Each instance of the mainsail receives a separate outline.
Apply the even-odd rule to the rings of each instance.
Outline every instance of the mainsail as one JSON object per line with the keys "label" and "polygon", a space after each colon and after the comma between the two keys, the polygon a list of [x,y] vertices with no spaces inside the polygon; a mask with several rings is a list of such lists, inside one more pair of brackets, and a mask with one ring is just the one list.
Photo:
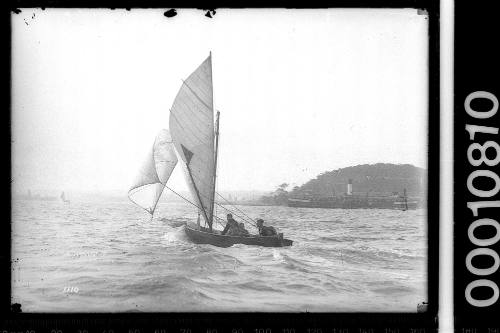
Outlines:
{"label": "mainsail", "polygon": [[211,227],[213,218],[213,207],[215,183],[214,121],[213,100],[212,68],[211,55],[183,82],[170,111],[169,127],[174,145],[183,162],[183,166],[188,176],[188,187],[207,224]]}
{"label": "mainsail", "polygon": [[138,176],[128,194],[130,200],[153,215],[156,206],[164,188],[177,162],[177,157],[175,153],[170,134],[167,130],[162,130],[157,136],[151,151],[141,169]]}

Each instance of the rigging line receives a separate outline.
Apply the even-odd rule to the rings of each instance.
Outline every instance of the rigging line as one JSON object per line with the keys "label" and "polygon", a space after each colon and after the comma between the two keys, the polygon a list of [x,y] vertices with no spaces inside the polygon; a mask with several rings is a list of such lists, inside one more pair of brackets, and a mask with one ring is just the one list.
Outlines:
{"label": "rigging line", "polygon": [[[230,202],[219,193],[215,192],[217,195],[227,202],[230,206],[234,208],[244,215],[245,217],[242,216],[227,208],[221,204],[216,202],[214,197],[213,199],[209,198],[205,195],[201,194],[200,195],[207,199],[212,200],[213,200],[215,204],[221,207],[227,211],[234,214],[235,215],[248,223],[249,223],[256,227],[256,221],[254,220],[245,213],[240,209],[231,204]],[[197,177],[193,177],[196,178],[200,182],[205,184],[206,186],[206,183],[201,180]]]}
{"label": "rigging line", "polygon": [[232,213],[243,220],[244,221],[254,226],[255,227],[257,227],[256,222],[251,218],[243,212],[236,207],[230,204],[229,201],[221,196],[220,194],[216,192],[219,196],[225,200],[234,208],[241,212],[247,218],[240,216],[242,215],[237,214],[233,211],[232,211],[221,204],[214,201],[215,204]]}
{"label": "rigging line", "polygon": [[[229,212],[240,218],[244,221],[251,224],[252,225],[256,227],[256,225],[250,218],[250,221],[244,217],[235,213],[235,212],[229,209],[222,205],[223,204],[217,203],[214,199],[214,204],[215,204],[220,207]],[[203,197],[207,198],[206,196]]]}
{"label": "rigging line", "polygon": [[[165,188],[169,189],[171,191],[178,196],[183,199],[187,202],[199,209],[198,205],[195,204],[178,193],[166,185],[165,184]],[[215,215],[214,216],[217,220],[224,221],[226,221],[225,220]],[[223,225],[219,222],[216,222],[221,226]]]}
{"label": "rigging line", "polygon": [[[216,202],[215,198],[211,198],[208,196],[198,191],[196,191],[199,196],[209,200],[210,201],[212,201],[218,206],[240,218],[244,221],[253,225],[256,226],[255,222],[250,218],[246,219],[245,217],[235,213],[235,212],[227,208],[221,204]],[[195,188],[197,188],[195,183],[194,182],[195,178],[200,184],[201,182],[204,186],[208,184],[202,180],[195,174],[191,173],[191,178],[193,178],[193,182],[192,182]],[[199,203],[203,205],[203,201]],[[219,196],[220,196],[220,194],[216,192]],[[225,199],[221,196],[223,199],[227,201],[226,199]],[[250,221],[247,220],[249,219]]]}
{"label": "rigging line", "polygon": [[214,215],[214,216],[216,219],[216,223],[221,226],[223,226],[223,225],[222,223],[217,221],[218,220],[225,222],[226,222],[225,220],[219,217]]}
{"label": "rigging line", "polygon": [[229,205],[234,208],[240,212],[253,222],[255,223],[257,222],[250,217],[244,212],[240,209],[232,204],[225,198],[220,194],[217,191],[216,194],[227,202],[228,204]]}
{"label": "rigging line", "polygon": [[232,211],[219,203],[217,203],[214,199],[214,203],[218,206],[231,213],[240,218],[244,221],[253,225],[256,226],[251,219],[250,221],[249,221],[243,217],[237,214],[233,211]]}
{"label": "rigging line", "polygon": [[[213,201],[214,203],[215,204],[229,212],[232,213],[238,217],[256,227],[256,222],[242,211],[239,208],[232,206],[236,209],[248,218],[244,217],[227,208],[221,204],[216,202],[215,198],[211,198],[199,192],[198,193],[199,195],[206,199]],[[207,185],[207,183],[200,179],[196,174],[192,174],[192,178],[196,179],[196,180],[204,185]],[[227,199],[226,199],[221,195],[217,192],[215,192],[215,193],[231,205]]]}
{"label": "rigging line", "polygon": [[[215,198],[211,198],[204,194],[198,191],[198,194],[204,198],[214,202],[217,206],[221,207],[227,211],[234,214],[235,215],[240,218],[244,221],[256,227],[257,223],[253,219],[240,209],[231,204],[227,199],[223,197],[220,193],[216,192],[215,193],[224,200],[231,206],[237,210],[245,216],[242,216],[238,214],[237,214],[233,211],[225,207],[221,204],[216,202]],[[195,174],[191,173],[192,178],[198,182],[201,183],[206,186],[207,185],[211,185],[201,179],[200,178],[195,172]],[[196,187],[195,183],[193,185]]]}
{"label": "rigging line", "polygon": [[198,205],[194,204],[194,203],[187,199],[183,196],[178,193],[166,185],[164,185],[164,186],[178,196],[183,199],[187,202],[199,209],[200,209]]}
{"label": "rigging line", "polygon": [[233,214],[237,217],[242,218],[240,219],[247,223],[248,223],[253,226],[257,228],[257,225],[251,220],[246,219],[243,217],[237,214],[233,211],[232,211],[220,204],[216,203],[216,204],[224,209],[229,212]]}
{"label": "rigging line", "polygon": [[215,204],[220,207],[229,212],[240,218],[244,221],[251,224],[252,225],[256,226],[256,225],[252,219],[249,220],[242,216],[238,214],[219,203],[217,203],[214,199],[214,204]]}

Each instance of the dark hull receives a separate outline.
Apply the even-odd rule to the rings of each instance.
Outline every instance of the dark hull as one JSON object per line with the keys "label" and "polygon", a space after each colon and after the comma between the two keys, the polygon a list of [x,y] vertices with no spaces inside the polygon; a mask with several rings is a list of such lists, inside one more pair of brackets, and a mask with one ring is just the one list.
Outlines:
{"label": "dark hull", "polygon": [[[387,199],[373,200],[359,199],[341,200],[309,200],[305,199],[299,200],[293,199],[289,199],[287,203],[288,207],[305,208],[318,208],[341,209],[393,209],[398,210],[405,209],[404,202],[399,201],[395,203],[394,199]],[[412,201],[407,203],[409,210],[413,210],[418,208],[418,202]]]}
{"label": "dark hull", "polygon": [[209,244],[220,247],[229,247],[236,244],[254,245],[268,247],[276,247],[291,246],[293,242],[292,240],[281,238],[274,236],[251,236],[247,237],[243,236],[237,236],[223,235],[215,233],[210,233],[207,228],[202,228],[198,230],[186,224],[185,229],[185,233],[192,242],[198,244]]}

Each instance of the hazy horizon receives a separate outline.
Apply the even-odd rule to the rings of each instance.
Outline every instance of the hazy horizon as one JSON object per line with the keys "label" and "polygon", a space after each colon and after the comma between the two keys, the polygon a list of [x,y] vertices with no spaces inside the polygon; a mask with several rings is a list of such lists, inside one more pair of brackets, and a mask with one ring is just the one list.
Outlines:
{"label": "hazy horizon", "polygon": [[[221,111],[218,186],[220,192],[270,192],[282,183],[299,186],[323,172],[355,165],[380,163],[409,164],[423,168],[427,168],[427,17],[414,9],[235,10],[219,9],[213,20],[205,17],[203,11],[179,9],[176,17],[167,19],[160,10],[57,9],[22,9],[21,14],[12,14],[12,187],[15,193],[40,190],[90,193],[127,192],[158,132],[168,126],[169,110],[182,81],[212,52],[215,108]],[[181,169],[177,165],[168,185],[179,192],[188,192]]]}
{"label": "hazy horizon", "polygon": [[[114,196],[119,194],[122,196],[126,196],[129,189],[120,188],[99,190],[92,190],[65,188],[36,188],[32,187],[23,189],[19,188],[15,188],[13,194],[16,195],[25,195],[28,190],[35,194],[47,195],[49,194],[54,195],[59,194],[64,191],[66,193],[75,193],[81,195],[91,195],[95,194],[104,196],[109,195]],[[217,192],[223,195],[231,194],[232,195],[238,194],[245,195],[269,194],[276,190],[280,184],[285,182],[280,182],[270,189],[255,189],[251,190],[245,189],[223,190],[217,189]],[[295,186],[301,186],[310,180],[315,178],[322,173],[337,170],[335,169],[331,170],[324,170],[311,178],[300,184],[294,183],[288,183],[288,190],[292,189]],[[162,197],[168,196],[176,197],[178,196],[165,187]],[[175,191],[184,196],[189,196],[190,194],[189,189],[181,189],[183,190]],[[379,164],[387,164],[384,162],[378,162],[374,163],[370,163],[370,165]],[[354,165],[352,166],[346,166],[342,168],[336,168],[341,169],[359,165]],[[412,166],[426,170],[426,168],[423,168],[412,165]],[[396,165],[398,164],[390,163]]]}

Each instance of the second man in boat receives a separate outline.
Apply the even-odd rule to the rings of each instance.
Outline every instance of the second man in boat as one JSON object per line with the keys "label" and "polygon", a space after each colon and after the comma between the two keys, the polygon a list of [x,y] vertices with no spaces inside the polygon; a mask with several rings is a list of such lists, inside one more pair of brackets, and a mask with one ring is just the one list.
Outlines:
{"label": "second man in boat", "polygon": [[239,223],[233,219],[232,214],[227,214],[227,223],[224,229],[221,233],[221,235],[240,236],[249,236],[249,233],[245,228],[243,223]]}
{"label": "second man in boat", "polygon": [[278,234],[275,228],[271,226],[264,226],[264,221],[261,219],[257,219],[257,227],[259,231],[259,235],[262,236],[275,236]]}

